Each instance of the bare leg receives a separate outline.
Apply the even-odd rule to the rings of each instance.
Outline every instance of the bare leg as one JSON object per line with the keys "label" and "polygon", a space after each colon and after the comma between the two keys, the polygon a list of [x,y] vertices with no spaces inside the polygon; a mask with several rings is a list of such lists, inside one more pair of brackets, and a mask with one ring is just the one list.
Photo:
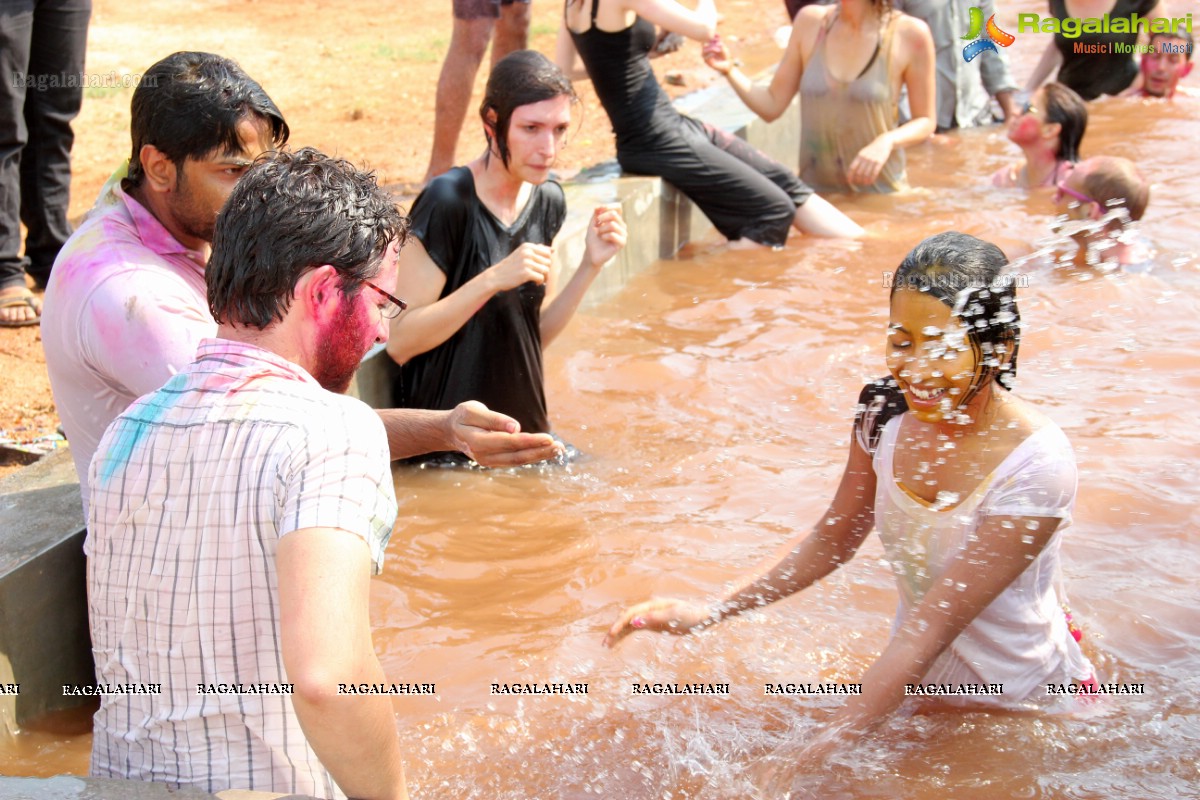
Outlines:
{"label": "bare leg", "polygon": [[856,223],[830,203],[818,195],[813,194],[797,209],[792,226],[805,233],[832,238],[859,238],[865,236],[865,231]]}
{"label": "bare leg", "polygon": [[506,6],[502,6],[492,45],[491,62],[493,67],[500,59],[512,52],[527,48],[531,15],[529,3],[523,3],[518,1]]}
{"label": "bare leg", "polygon": [[485,17],[470,20],[454,19],[452,36],[439,78],[436,97],[433,148],[423,184],[454,166],[455,151],[473,89],[476,75],[491,36],[495,20]]}

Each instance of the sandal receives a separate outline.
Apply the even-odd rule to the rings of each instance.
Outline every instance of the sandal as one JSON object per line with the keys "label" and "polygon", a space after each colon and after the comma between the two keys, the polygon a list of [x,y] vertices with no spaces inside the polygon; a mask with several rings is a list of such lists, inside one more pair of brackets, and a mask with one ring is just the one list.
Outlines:
{"label": "sandal", "polygon": [[12,320],[0,318],[0,327],[6,327],[11,328],[31,326],[40,324],[41,318],[41,307],[32,293],[27,292],[23,295],[4,297],[0,297],[0,310],[24,306],[33,310],[35,315],[32,319]]}

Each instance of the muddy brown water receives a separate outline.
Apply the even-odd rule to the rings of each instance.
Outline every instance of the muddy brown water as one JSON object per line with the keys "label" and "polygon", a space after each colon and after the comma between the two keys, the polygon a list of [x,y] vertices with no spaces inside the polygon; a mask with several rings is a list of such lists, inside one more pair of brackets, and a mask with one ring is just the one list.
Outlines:
{"label": "muddy brown water", "polygon": [[[783,252],[731,252],[703,244],[640,275],[604,306],[583,312],[547,355],[547,380],[554,428],[588,455],[570,468],[540,473],[397,471],[400,517],[372,603],[376,645],[390,680],[436,684],[438,695],[395,703],[415,796],[502,798],[748,798],[754,760],[783,738],[811,736],[839,700],[765,696],[765,682],[856,681],[886,643],[895,601],[893,581],[877,540],[869,539],[854,562],[800,596],[687,639],[637,634],[613,652],[600,647],[603,632],[624,605],[656,594],[709,597],[821,515],[844,465],[852,407],[862,381],[884,373],[885,278],[911,246],[932,233],[955,228],[997,242],[1012,258],[1027,254],[1047,235],[1052,213],[1048,192],[994,191],[986,176],[1016,155],[1000,128],[959,134],[911,153],[910,178],[919,189],[905,196],[856,198],[840,204],[874,234],[859,245],[794,239]],[[1196,397],[1200,387],[1199,231],[1193,218],[1199,102],[1153,103],[1110,99],[1093,103],[1084,154],[1117,153],[1134,157],[1156,185],[1142,232],[1157,247],[1156,268],[1144,274],[1078,274],[1030,262],[1020,294],[1025,328],[1017,390],[1060,424],[1075,446],[1081,475],[1075,522],[1064,542],[1068,587],[1089,655],[1105,680],[1145,684],[1145,695],[1107,699],[1084,715],[916,713],[908,705],[861,746],[801,781],[822,798],[1169,798],[1195,796],[1200,735],[1200,626],[1194,576],[1199,572]],[[0,773],[22,775],[87,774],[87,719],[51,719],[0,745]],[[729,683],[728,697],[634,696],[632,683]],[[586,682],[588,694],[518,697],[491,694],[492,683]],[[1023,75],[1038,48],[1026,47]]]}

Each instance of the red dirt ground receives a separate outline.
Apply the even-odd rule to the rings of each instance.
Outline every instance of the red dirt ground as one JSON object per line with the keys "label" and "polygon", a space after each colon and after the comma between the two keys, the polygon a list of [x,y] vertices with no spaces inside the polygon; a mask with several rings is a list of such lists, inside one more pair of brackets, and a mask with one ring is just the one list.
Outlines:
{"label": "red dirt ground", "polygon": [[[94,0],[86,70],[94,87],[86,90],[82,112],[76,122],[71,217],[77,221],[91,205],[105,179],[129,152],[128,121],[133,82],[146,67],[173,51],[189,49],[217,52],[235,58],[271,95],[290,123],[292,146],[309,145],[371,167],[408,204],[413,186],[423,175],[431,141],[435,87],[452,26],[449,0],[230,0],[222,3],[197,0],[143,0],[137,3]],[[26,442],[55,431],[58,421],[46,375],[39,328],[0,329],[0,438]],[[778,56],[770,35],[787,20],[782,1],[721,0],[721,32],[754,68],[767,66]],[[558,166],[563,176],[615,156],[607,118],[586,83],[577,86],[583,102],[582,120]],[[689,43],[681,51],[655,61],[658,76],[678,72],[684,86],[667,88],[674,96],[712,83],[716,74],[704,66],[697,43]],[[552,55],[562,10],[559,0],[534,0],[530,47]],[[471,110],[457,152],[459,164],[474,157],[483,149],[475,115]],[[472,107],[476,108],[487,73],[486,62],[478,77]],[[0,477],[20,466],[0,462]]]}

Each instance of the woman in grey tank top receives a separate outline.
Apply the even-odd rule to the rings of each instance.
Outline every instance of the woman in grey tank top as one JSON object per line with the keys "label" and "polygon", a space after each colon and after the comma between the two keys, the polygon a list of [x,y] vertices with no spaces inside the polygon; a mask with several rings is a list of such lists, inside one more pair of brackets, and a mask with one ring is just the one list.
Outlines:
{"label": "woman in grey tank top", "polygon": [[[891,9],[888,0],[840,0],[834,5],[808,5],[797,14],[785,54],[768,85],[756,85],[734,65],[731,55],[719,39],[704,48],[707,63],[727,77],[734,90],[755,113],[769,121],[781,115],[798,91],[801,96],[801,179],[821,192],[892,192],[906,187],[903,149],[926,140],[934,131],[935,88],[934,43],[926,23]],[[907,89],[913,118],[899,125],[898,99],[902,85]]]}

